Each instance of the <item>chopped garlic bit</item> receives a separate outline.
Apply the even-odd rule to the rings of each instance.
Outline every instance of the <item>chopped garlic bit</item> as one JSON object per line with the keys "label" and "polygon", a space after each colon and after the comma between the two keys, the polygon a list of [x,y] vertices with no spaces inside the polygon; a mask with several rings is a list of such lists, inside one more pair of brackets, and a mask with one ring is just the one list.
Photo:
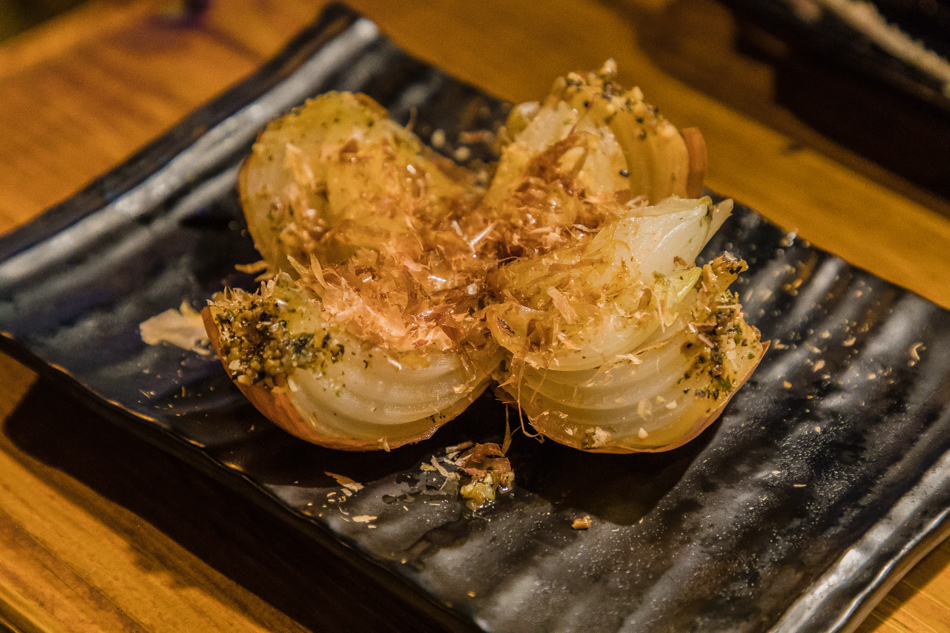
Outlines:
{"label": "chopped garlic bit", "polygon": [[606,445],[611,440],[611,436],[610,432],[600,426],[588,431],[587,441],[585,443],[586,448],[597,448]]}
{"label": "chopped garlic bit", "polygon": [[466,507],[473,512],[481,509],[495,500],[498,493],[503,493],[509,491],[514,482],[514,473],[508,460],[499,446],[493,443],[476,444],[460,458],[457,462],[461,471],[471,476],[471,481],[461,487],[460,494],[466,500]]}

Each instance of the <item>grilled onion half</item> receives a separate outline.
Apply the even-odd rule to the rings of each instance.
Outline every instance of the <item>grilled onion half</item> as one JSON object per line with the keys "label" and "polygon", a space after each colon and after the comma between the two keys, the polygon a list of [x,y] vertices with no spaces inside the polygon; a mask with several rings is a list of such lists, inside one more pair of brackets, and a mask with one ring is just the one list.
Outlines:
{"label": "grilled onion half", "polygon": [[737,297],[727,289],[746,265],[726,254],[701,267],[692,265],[698,253],[726,217],[732,204],[712,205],[708,198],[693,200],[670,198],[635,215],[611,220],[598,233],[579,239],[577,243],[539,256],[521,258],[501,267],[491,277],[496,300],[487,310],[487,322],[496,340],[511,354],[496,374],[502,397],[519,408],[542,435],[583,450],[618,453],[669,450],[689,441],[715,420],[724,405],[754,369],[764,352],[757,330],[745,322]]}
{"label": "grilled onion half", "polygon": [[266,127],[242,169],[238,187],[251,234],[274,277],[253,294],[234,290],[223,293],[202,313],[209,337],[233,380],[259,410],[281,427],[306,440],[329,447],[350,450],[386,449],[423,439],[464,410],[487,386],[489,374],[500,359],[496,346],[478,318],[486,269],[494,264],[486,231],[488,221],[473,209],[482,192],[430,154],[415,136],[387,118],[385,110],[366,96],[328,92]]}
{"label": "grilled onion half", "polygon": [[461,413],[488,386],[488,374],[458,352],[429,350],[396,352],[370,344],[325,321],[319,301],[303,291],[284,273],[254,294],[233,289],[201,313],[213,344],[234,382],[255,406],[276,424],[302,439],[331,448],[347,450],[389,449],[426,439],[444,423]]}
{"label": "grilled onion half", "polygon": [[556,81],[551,95],[542,103],[518,106],[510,117],[498,170],[484,200],[511,229],[502,250],[508,259],[490,275],[491,299],[485,313],[487,326],[508,357],[495,373],[497,395],[519,409],[542,435],[582,450],[619,453],[669,450],[689,441],[715,420],[724,405],[754,369],[764,352],[758,332],[744,321],[737,297],[727,288],[746,265],[725,254],[701,268],[694,259],[730,214],[731,200],[714,206],[709,198],[699,198],[706,159],[701,136],[693,130],[682,134],[644,101],[639,89],[625,90],[614,81],[615,67],[609,62],[598,73],[570,74]]}
{"label": "grilled onion half", "polygon": [[[642,286],[645,313],[612,314],[619,320],[625,319],[642,334],[632,343],[614,333],[582,348],[601,360],[596,367],[569,370],[555,369],[556,356],[531,355],[530,359],[513,345],[515,338],[508,336],[504,341],[516,351],[496,375],[503,398],[521,409],[540,434],[572,447],[598,452],[621,453],[671,450],[694,438],[717,418],[723,407],[754,370],[764,352],[757,330],[743,320],[736,297],[727,287],[745,267],[742,262],[723,255],[702,267],[687,269],[671,277],[658,279],[656,284]],[[533,335],[553,339],[564,333],[557,307],[537,311]],[[609,353],[601,353],[605,341],[617,343]],[[610,299],[605,297],[602,306],[610,305]]]}

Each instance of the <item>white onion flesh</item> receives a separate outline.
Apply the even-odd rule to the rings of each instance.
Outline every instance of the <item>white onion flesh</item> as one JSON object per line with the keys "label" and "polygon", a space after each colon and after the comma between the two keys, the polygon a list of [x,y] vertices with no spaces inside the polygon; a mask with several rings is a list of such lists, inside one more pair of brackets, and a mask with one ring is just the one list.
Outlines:
{"label": "white onion flesh", "polygon": [[512,111],[506,127],[509,143],[504,149],[487,197],[492,202],[503,196],[522,177],[529,162],[554,144],[575,135],[588,151],[585,163],[576,178],[576,183],[595,199],[621,195],[626,199],[642,196],[653,204],[674,195],[684,197],[700,193],[688,189],[691,165],[687,144],[675,126],[657,113],[656,109],[644,102],[642,92],[637,88],[624,90],[613,82],[613,73],[606,67],[598,73],[579,74],[573,73],[558,79],[545,102],[523,104]]}
{"label": "white onion flesh", "polygon": [[[659,329],[635,351],[617,356],[597,367],[579,371],[564,371],[512,361],[511,367],[500,377],[500,387],[523,411],[537,430],[556,441],[592,451],[623,452],[669,450],[688,439],[710,424],[735,391],[748,377],[763,354],[757,331],[743,321],[731,294],[725,291],[736,275],[724,272],[721,259],[707,266],[710,270],[719,268],[712,288],[696,289],[679,305],[677,318],[664,329]],[[708,328],[716,323],[715,331],[701,335],[694,325]]]}
{"label": "white onion flesh", "polygon": [[630,189],[630,178],[620,175],[628,166],[622,150],[609,126],[594,121],[567,103],[557,102],[527,114],[524,103],[512,113],[512,118],[525,118],[524,127],[509,145],[504,148],[486,197],[487,203],[494,203],[507,195],[511,187],[517,184],[530,160],[555,143],[563,140],[571,133],[579,136],[577,146],[587,150],[583,166],[576,177],[577,182],[591,197],[604,198]]}
{"label": "white onion flesh", "polygon": [[[420,379],[415,375],[419,370],[412,368],[389,372],[363,370],[341,381],[341,376],[323,375],[297,369],[288,379],[290,387],[288,396],[301,415],[320,435],[349,440],[355,439],[377,442],[381,448],[400,446],[406,437],[415,439],[457,416],[484,391],[488,384],[488,377],[483,375],[473,382],[456,357],[455,362],[440,376],[422,385],[406,384]],[[453,392],[453,387],[462,388],[460,393]],[[384,390],[373,389],[384,385]],[[436,361],[448,359],[429,359]]]}
{"label": "white onion flesh", "polygon": [[[307,296],[285,276],[256,295],[242,294],[230,302],[220,301],[211,309],[220,332],[217,347],[227,366],[237,358],[238,364],[229,368],[240,385],[255,381],[241,380],[241,374],[249,360],[239,349],[232,355],[229,345],[241,345],[227,336],[227,311],[238,309],[242,317],[257,312],[277,312],[277,306],[286,329],[281,353],[291,356],[280,360],[294,361],[293,355],[302,356],[290,343],[302,335],[311,336],[306,359],[300,366],[285,365],[282,370],[287,383],[269,390],[289,400],[301,420],[281,424],[304,439],[344,447],[347,442],[360,449],[393,447],[428,436],[437,428],[463,411],[487,387],[490,370],[501,358],[481,359],[478,366],[466,361],[459,353],[425,349],[407,354],[396,354],[368,344],[323,321],[318,301]],[[267,331],[271,321],[250,324],[259,331]]]}
{"label": "white onion flesh", "polygon": [[293,112],[271,123],[260,135],[242,169],[239,190],[249,230],[257,248],[272,269],[295,274],[288,258],[304,263],[317,256],[323,265],[346,260],[358,247],[375,248],[394,233],[412,231],[408,221],[418,215],[435,218],[443,215],[462,198],[477,198],[476,192],[451,178],[435,163],[416,136],[388,118],[386,111],[365,95],[331,92],[315,98]]}
{"label": "white onion flesh", "polygon": [[[499,344],[515,354],[522,354],[529,365],[567,371],[588,369],[602,365],[617,355],[627,353],[644,342],[658,328],[663,326],[662,313],[670,314],[696,281],[698,272],[688,267],[729,214],[732,201],[714,206],[708,198],[693,200],[671,198],[655,206],[643,209],[638,214],[613,220],[591,238],[541,256],[517,260],[502,267],[492,278],[498,294],[516,298],[496,303],[486,309],[486,322]],[[565,296],[578,316],[570,324],[552,300],[550,287]],[[527,342],[529,331],[540,324],[549,326],[552,333],[542,341],[543,347],[537,350]],[[655,299],[643,315],[642,303],[645,291]]]}
{"label": "white onion flesh", "polygon": [[592,239],[587,251],[595,253],[617,244],[622,244],[627,252],[618,252],[620,265],[637,270],[639,281],[648,282],[657,274],[668,276],[675,272],[677,258],[691,265],[708,242],[729,216],[733,207],[730,199],[714,206],[709,198],[694,200],[671,197],[656,205],[646,207],[636,215],[609,224]]}

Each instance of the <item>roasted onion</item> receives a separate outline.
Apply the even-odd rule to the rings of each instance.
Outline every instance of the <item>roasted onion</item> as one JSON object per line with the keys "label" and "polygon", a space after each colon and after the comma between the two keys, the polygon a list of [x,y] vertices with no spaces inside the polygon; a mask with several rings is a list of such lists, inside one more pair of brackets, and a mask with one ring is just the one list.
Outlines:
{"label": "roasted onion", "polygon": [[428,437],[441,425],[458,415],[486,388],[490,372],[500,359],[496,346],[478,318],[483,279],[494,257],[480,257],[490,246],[488,221],[473,209],[482,192],[454,168],[444,169],[413,134],[387,118],[385,110],[366,96],[328,92],[271,124],[260,136],[242,170],[238,187],[252,237],[272,271],[280,273],[256,293],[230,292],[218,298],[203,314],[210,338],[235,382],[265,415],[290,432],[317,444],[349,450],[387,449]]}
{"label": "roasted onion", "polygon": [[520,407],[540,434],[584,450],[607,452],[660,451],[677,447],[714,421],[720,410],[756,366],[764,351],[757,331],[743,320],[737,297],[727,288],[746,265],[725,254],[701,268],[690,264],[729,211],[722,205],[713,208],[708,199],[693,201],[671,198],[638,216],[613,221],[592,237],[539,257],[511,262],[493,274],[494,291],[500,300],[487,309],[487,324],[498,341],[512,356],[496,376],[505,399]]}
{"label": "roasted onion", "polygon": [[736,297],[726,289],[745,265],[728,256],[722,256],[704,267],[691,269],[679,278],[691,281],[683,297],[650,316],[639,318],[644,335],[633,344],[606,357],[596,366],[578,370],[556,370],[530,357],[513,355],[506,368],[497,375],[504,398],[522,409],[538,432],[559,442],[588,451],[620,453],[669,450],[689,441],[715,420],[721,410],[754,369],[764,352],[757,331],[743,320]]}
{"label": "roasted onion", "polygon": [[308,296],[284,273],[254,294],[233,290],[202,312],[211,340],[234,382],[257,408],[281,427],[303,439],[332,448],[348,450],[390,449],[429,437],[437,428],[463,411],[488,386],[488,374],[459,353],[424,350],[398,353],[364,342],[324,320],[318,300]]}
{"label": "roasted onion", "polygon": [[425,226],[452,213],[462,215],[481,197],[460,169],[443,170],[438,161],[413,134],[387,117],[387,111],[366,95],[332,92],[317,97],[289,114],[272,122],[260,135],[239,175],[239,191],[249,230],[260,253],[272,269],[296,274],[287,257],[305,264],[315,257],[324,265],[345,261],[361,247],[374,249],[395,236],[413,233],[417,225]]}
{"label": "roasted onion", "polygon": [[346,450],[388,449],[423,439],[464,409],[494,380],[497,395],[519,409],[540,434],[583,450],[610,452],[659,451],[682,445],[711,423],[764,353],[757,331],[743,320],[738,300],[727,288],[745,265],[726,254],[701,267],[694,259],[728,216],[732,203],[700,198],[706,158],[702,137],[694,130],[679,131],[645,102],[639,90],[618,86],[612,61],[598,72],[560,77],[546,101],[516,106],[499,136],[500,158],[487,191],[475,185],[476,177],[436,157],[413,134],[388,119],[385,110],[366,96],[328,92],[266,127],[241,171],[239,187],[248,225],[271,275],[256,293],[228,289],[201,314],[211,340],[234,382],[265,415],[287,430],[311,442]]}
{"label": "roasted onion", "polygon": [[693,200],[670,198],[656,206],[640,210],[638,214],[612,220],[596,234],[577,239],[575,243],[539,256],[524,257],[507,263],[492,274],[491,283],[496,299],[486,308],[486,322],[499,344],[534,366],[560,370],[582,370],[597,367],[643,343],[656,329],[665,326],[700,274],[689,265],[727,216],[732,203],[713,205],[709,199]]}

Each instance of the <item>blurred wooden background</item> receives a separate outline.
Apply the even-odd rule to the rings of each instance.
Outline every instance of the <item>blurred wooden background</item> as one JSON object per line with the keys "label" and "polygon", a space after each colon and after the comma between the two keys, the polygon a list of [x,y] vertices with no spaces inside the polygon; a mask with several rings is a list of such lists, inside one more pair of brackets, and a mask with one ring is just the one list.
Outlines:
{"label": "blurred wooden background", "polygon": [[0,0],[0,41],[10,38],[40,24],[81,4],[87,0]]}

